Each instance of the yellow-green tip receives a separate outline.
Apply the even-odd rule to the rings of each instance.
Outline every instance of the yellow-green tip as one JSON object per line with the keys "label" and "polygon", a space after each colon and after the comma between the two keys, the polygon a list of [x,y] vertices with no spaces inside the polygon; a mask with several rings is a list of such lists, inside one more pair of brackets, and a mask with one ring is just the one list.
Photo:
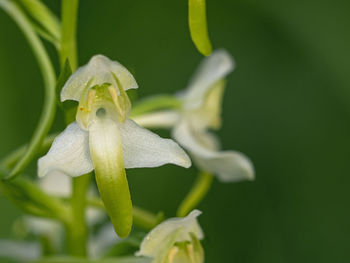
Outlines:
{"label": "yellow-green tip", "polygon": [[205,0],[189,0],[189,24],[190,34],[193,42],[200,53],[206,56],[210,55],[212,52],[212,46],[209,38],[207,26],[206,11],[206,4]]}

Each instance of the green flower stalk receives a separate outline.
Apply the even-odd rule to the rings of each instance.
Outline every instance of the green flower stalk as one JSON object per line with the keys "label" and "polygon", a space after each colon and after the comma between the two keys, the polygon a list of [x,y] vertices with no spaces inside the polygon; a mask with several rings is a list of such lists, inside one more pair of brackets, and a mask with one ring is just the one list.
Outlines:
{"label": "green flower stalk", "polygon": [[74,177],[82,175],[94,170],[101,198],[114,226],[116,233],[121,237],[126,237],[132,229],[132,204],[127,180],[124,168],[155,167],[170,163],[185,167],[190,167],[191,163],[186,153],[173,141],[169,139],[162,139],[157,135],[139,126],[133,121],[128,118],[131,106],[130,101],[125,91],[138,88],[136,81],[129,71],[119,63],[101,55],[92,57],[88,64],[78,69],[68,80],[61,92],[61,101],[74,100],[79,102],[76,121],[69,125],[64,132],[57,137],[48,153],[38,161],[39,178],[53,172],[66,174]]}

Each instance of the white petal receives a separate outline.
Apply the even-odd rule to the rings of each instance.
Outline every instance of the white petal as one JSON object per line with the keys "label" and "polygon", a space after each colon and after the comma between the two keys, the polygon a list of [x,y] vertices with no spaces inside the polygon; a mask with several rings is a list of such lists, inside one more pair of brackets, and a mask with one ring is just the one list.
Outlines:
{"label": "white petal", "polygon": [[178,121],[180,116],[178,111],[158,111],[160,112],[148,113],[144,114],[133,117],[132,119],[139,125],[146,128],[170,128],[174,126]]}
{"label": "white petal", "polygon": [[89,238],[88,246],[89,250],[88,248],[89,253],[92,258],[99,258],[103,256],[111,247],[119,241],[121,240],[115,233],[113,226],[111,223],[107,223],[101,227],[97,233]]}
{"label": "white petal", "polygon": [[38,217],[30,216],[24,216],[23,219],[24,224],[30,233],[33,234],[37,236],[44,236],[48,237],[54,246],[56,248],[60,247],[60,243],[61,244],[64,237],[64,230],[62,224],[57,221]]}
{"label": "white petal", "polygon": [[93,170],[92,162],[90,156],[88,141],[88,132],[81,129],[75,121],[67,127],[54,141],[48,153],[38,160],[38,172],[39,178],[53,172],[58,172],[75,177],[89,172]]}
{"label": "white petal", "polygon": [[23,216],[24,224],[27,226],[30,233],[37,235],[49,235],[51,236],[56,235],[62,230],[63,230],[62,226],[59,222],[52,220],[38,217],[30,216],[25,216],[24,218]]}
{"label": "white petal", "polygon": [[89,226],[93,226],[101,222],[106,217],[106,213],[102,210],[100,208],[88,207],[86,210],[85,216],[86,218],[87,223]]}
{"label": "white petal", "polygon": [[184,218],[171,218],[163,222],[154,228],[143,240],[141,244],[140,249],[137,253],[137,255],[150,256],[155,257],[164,250],[168,249],[164,247],[164,244],[169,245],[164,242],[168,236],[170,236],[175,232],[179,231],[175,242],[191,241],[190,233],[192,233],[199,239],[203,239],[204,235],[202,230],[197,221],[197,217],[202,213],[198,210],[193,210],[189,215]]}
{"label": "white petal", "polygon": [[233,71],[234,67],[234,62],[232,57],[226,50],[221,49],[215,51],[208,57],[204,58],[189,84],[188,88],[181,94],[185,102],[185,107],[189,109],[193,109],[197,108],[201,106],[208,91],[211,87],[215,83],[226,76]]}
{"label": "white petal", "polygon": [[66,175],[56,171],[52,171],[52,172],[48,174],[44,177],[39,179],[38,181],[40,188],[49,194],[61,197],[69,197],[71,193],[71,179],[70,177]]}
{"label": "white petal", "polygon": [[18,261],[26,261],[24,262],[38,260],[41,256],[41,248],[39,243],[35,242],[15,241],[2,239],[1,241],[0,239],[0,258],[6,258]]}
{"label": "white petal", "polygon": [[234,182],[244,180],[254,180],[254,169],[251,161],[242,153],[235,151],[220,151],[222,152],[217,152],[210,158],[203,158],[199,155],[193,154],[194,161],[202,170],[210,172],[217,175],[219,180],[222,182]]}
{"label": "white petal", "polygon": [[[124,90],[133,89],[139,88],[134,78],[130,72],[122,65],[116,61],[112,61],[106,57],[102,55],[94,55],[90,60],[88,64],[79,68],[68,80],[64,86],[61,92],[61,101],[72,100],[79,101],[88,83],[90,87],[97,85],[101,85],[107,83],[115,84],[115,80],[111,73],[111,72],[115,74],[121,83]],[[117,90],[118,94],[120,92]]]}
{"label": "white petal", "polygon": [[152,132],[137,125],[134,121],[127,119],[124,124],[120,124],[120,132],[122,139],[122,144],[125,168],[157,167],[165,164],[170,163],[188,168],[191,164],[189,157],[177,143],[170,139],[164,139]]}
{"label": "white petal", "polygon": [[173,131],[173,135],[177,142],[190,152],[196,164],[201,170],[213,173],[218,176],[219,180],[226,182],[232,182],[242,180],[250,180],[254,179],[254,169],[251,161],[242,153],[235,151],[217,151],[211,147],[209,143],[214,144],[213,137],[204,138],[209,135],[202,131],[203,132],[191,130],[190,124],[186,121],[182,121]]}

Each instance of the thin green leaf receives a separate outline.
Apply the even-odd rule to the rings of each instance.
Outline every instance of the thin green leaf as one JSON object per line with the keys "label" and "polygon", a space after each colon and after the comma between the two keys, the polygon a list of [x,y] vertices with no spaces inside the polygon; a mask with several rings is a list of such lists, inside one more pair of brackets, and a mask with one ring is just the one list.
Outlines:
{"label": "thin green leaf", "polygon": [[[65,204],[59,198],[53,197],[49,195],[39,188],[36,184],[31,181],[27,179],[22,178],[18,178],[10,181],[0,181],[0,187],[1,193],[7,197],[11,202],[26,213],[42,217],[59,219],[63,222],[67,222],[70,220],[68,218],[70,214]],[[0,166],[0,178],[7,174],[7,170]]]}
{"label": "thin green leaf", "polygon": [[35,30],[39,36],[40,36],[44,39],[50,42],[55,46],[58,51],[60,47],[60,41],[56,39],[49,33],[41,27],[36,24],[33,21],[32,26]]}
{"label": "thin green leaf", "polygon": [[58,42],[60,41],[61,37],[61,26],[59,21],[57,17],[52,13],[50,9],[45,6],[45,4],[38,0],[20,0],[25,9],[47,32],[49,34]]}

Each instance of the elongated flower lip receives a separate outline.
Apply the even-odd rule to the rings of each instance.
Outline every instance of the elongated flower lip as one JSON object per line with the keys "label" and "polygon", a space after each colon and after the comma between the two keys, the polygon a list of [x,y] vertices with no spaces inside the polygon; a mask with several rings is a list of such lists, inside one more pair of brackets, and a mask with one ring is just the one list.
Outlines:
{"label": "elongated flower lip", "polygon": [[[122,86],[125,91],[129,89],[137,89],[138,87],[136,81],[131,73],[122,65],[119,62],[110,60],[110,59],[102,55],[94,55],[90,60],[87,65],[81,67],[74,73],[70,77],[62,89],[61,94],[61,101],[72,100],[79,101],[86,88],[95,86],[96,85],[102,85],[108,83],[116,87],[117,87],[117,84],[113,74],[118,78]],[[116,88],[117,93],[119,94],[119,90]]]}
{"label": "elongated flower lip", "polygon": [[169,246],[171,246],[176,242],[182,242],[187,241],[191,242],[192,239],[190,233],[193,233],[199,240],[203,239],[204,235],[202,230],[197,221],[197,218],[202,212],[198,210],[193,210],[189,215],[183,218],[171,218],[163,222],[154,228],[143,240],[141,244],[140,249],[135,255],[142,256],[157,257],[161,253],[170,248],[164,247],[164,244],[169,245],[163,242],[170,236],[176,234],[174,241],[174,243]]}

